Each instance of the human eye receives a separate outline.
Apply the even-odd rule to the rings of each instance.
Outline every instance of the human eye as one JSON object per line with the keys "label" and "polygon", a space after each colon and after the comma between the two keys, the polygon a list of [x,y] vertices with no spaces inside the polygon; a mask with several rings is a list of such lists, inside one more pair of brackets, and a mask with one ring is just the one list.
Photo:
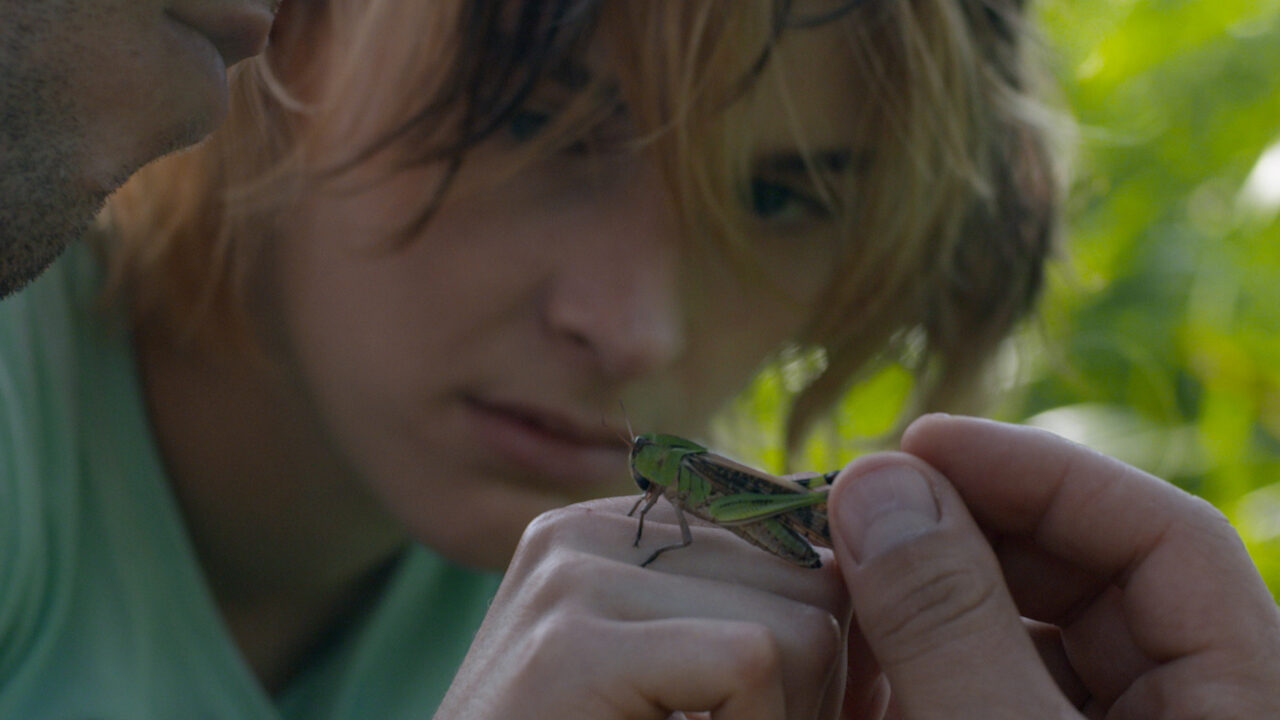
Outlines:
{"label": "human eye", "polygon": [[750,179],[748,204],[751,212],[758,218],[771,223],[790,224],[827,220],[832,216],[832,208],[815,193],[800,187],[796,183],[762,176],[755,176]]}
{"label": "human eye", "polygon": [[[551,112],[525,108],[520,108],[513,113],[508,122],[508,132],[512,140],[519,144],[532,141],[556,120],[556,115]],[[568,140],[558,151],[561,155],[582,156],[591,154],[596,145],[591,136]]]}
{"label": "human eye", "polygon": [[543,133],[549,131],[558,133],[554,140],[560,154],[574,156],[607,155],[619,152],[626,148],[634,135],[629,116],[624,105],[606,97],[595,107],[558,108],[553,110],[542,109],[535,104],[530,107],[520,107],[513,111],[507,122],[507,133],[515,143],[533,142]]}
{"label": "human eye", "polygon": [[518,142],[525,142],[531,140],[543,130],[552,121],[552,115],[547,112],[522,107],[516,109],[511,115],[507,124],[507,129],[512,139]]}
{"label": "human eye", "polygon": [[792,228],[797,225],[824,224],[848,209],[844,205],[849,183],[857,174],[852,152],[844,148],[834,147],[810,153],[784,151],[762,154],[753,163],[746,189],[745,206],[756,218],[771,225]]}

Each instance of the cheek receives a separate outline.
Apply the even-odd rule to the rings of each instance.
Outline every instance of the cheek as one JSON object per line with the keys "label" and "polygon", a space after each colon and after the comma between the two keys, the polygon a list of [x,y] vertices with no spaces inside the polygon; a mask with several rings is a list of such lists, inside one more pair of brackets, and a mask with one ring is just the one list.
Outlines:
{"label": "cheek", "polygon": [[699,334],[703,336],[704,372],[731,377],[736,384],[728,392],[735,393],[752,379],[763,362],[797,341],[809,331],[841,262],[841,251],[838,239],[824,232],[812,232],[794,237],[781,237],[776,233],[763,237],[754,249],[755,255],[737,262],[702,263],[711,266],[694,276],[700,280],[694,291],[695,305],[704,308]]}
{"label": "cheek", "polygon": [[318,210],[300,213],[303,220],[279,244],[275,260],[276,345],[323,411],[342,421],[356,415],[363,423],[377,422],[381,403],[395,404],[408,395],[420,396],[424,385],[434,374],[442,343],[432,341],[448,335],[455,314],[430,315],[425,308],[438,307],[428,295],[433,285],[431,277],[413,278],[402,255],[364,244],[362,228],[345,218],[356,214]]}
{"label": "cheek", "polygon": [[[319,199],[298,211],[274,258],[278,337],[285,355],[321,399],[342,405],[331,410],[361,416],[359,422],[385,431],[390,423],[417,422],[412,416],[485,361],[486,341],[520,304],[521,283],[503,268],[529,266],[509,253],[497,255],[489,237],[509,237],[447,210],[435,216],[425,234],[402,243],[395,239],[417,197],[399,182],[356,196],[339,194]],[[493,262],[496,256],[510,262]]]}
{"label": "cheek", "polygon": [[420,538],[443,542],[427,532],[436,517],[426,511],[440,483],[426,469],[436,467],[439,448],[431,435],[453,368],[447,348],[457,331],[465,305],[450,313],[427,312],[441,306],[430,298],[431,277],[413,278],[402,255],[371,256],[369,249],[357,250],[343,222],[324,223],[330,216],[322,212],[290,238],[282,238],[274,262],[275,271],[268,280],[273,293],[273,325],[267,335],[299,397],[297,405],[325,455],[371,493]]}
{"label": "cheek", "polygon": [[706,416],[716,411],[729,399],[747,386],[766,360],[796,338],[808,316],[808,307],[794,298],[762,288],[759,282],[750,282],[724,268],[700,274],[701,280],[690,301],[689,342],[683,386],[688,394],[684,407],[695,406]]}

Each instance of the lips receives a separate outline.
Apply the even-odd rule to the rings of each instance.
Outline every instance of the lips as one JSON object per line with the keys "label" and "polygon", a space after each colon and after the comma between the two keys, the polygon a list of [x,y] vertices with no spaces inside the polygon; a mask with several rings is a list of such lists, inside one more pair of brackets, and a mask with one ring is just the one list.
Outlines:
{"label": "lips", "polygon": [[603,415],[597,423],[582,422],[568,414],[530,405],[470,398],[471,403],[484,411],[507,416],[511,421],[528,426],[531,431],[546,434],[561,442],[586,446],[616,449],[625,445],[625,440],[606,425]]}
{"label": "lips", "polygon": [[485,398],[467,397],[464,403],[469,415],[469,435],[485,457],[516,470],[523,476],[539,478],[539,482],[558,487],[574,495],[593,496],[625,488],[628,475],[626,471],[627,443],[601,420],[592,422],[578,415],[535,404]]}
{"label": "lips", "polygon": [[275,9],[279,4],[278,0],[261,0],[230,2],[223,0],[188,0],[178,3],[167,11],[171,18],[208,38],[218,51],[227,66],[260,53],[265,46],[274,16]]}

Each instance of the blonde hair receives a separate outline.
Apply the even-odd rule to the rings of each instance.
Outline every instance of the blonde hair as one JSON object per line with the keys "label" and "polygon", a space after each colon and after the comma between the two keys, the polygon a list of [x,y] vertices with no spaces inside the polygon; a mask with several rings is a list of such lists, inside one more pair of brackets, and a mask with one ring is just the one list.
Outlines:
{"label": "blonde hair", "polygon": [[[618,48],[616,87],[599,80],[584,84],[575,102],[530,144],[530,158],[581,139],[619,101],[634,114],[645,149],[657,155],[692,236],[714,238],[728,248],[747,248],[742,192],[753,149],[752,119],[738,101],[761,83],[778,81],[771,55],[779,39],[815,24],[838,23],[848,40],[847,70],[862,94],[859,117],[847,118],[851,147],[871,149],[860,177],[847,187],[828,187],[827,199],[845,235],[843,256],[797,344],[822,349],[826,366],[795,396],[787,426],[789,447],[862,374],[884,362],[901,362],[917,375],[913,410],[960,408],[1001,341],[1034,303],[1056,227],[1059,183],[1027,60],[1028,33],[1021,0],[828,0],[807,15],[787,0],[466,0],[408,3],[397,0],[290,0],[280,48],[235,69],[228,122],[200,147],[147,167],[110,201],[108,256],[112,290],[127,299],[136,323],[161,323],[175,336],[212,348],[253,346],[246,307],[263,251],[298,196],[376,154],[394,158],[397,167],[439,163],[447,170],[438,186],[423,188],[422,212],[405,236],[429,221],[471,148],[508,120],[534,85],[582,53],[593,32],[608,32]],[[805,148],[804,128],[795,126],[797,148]]]}

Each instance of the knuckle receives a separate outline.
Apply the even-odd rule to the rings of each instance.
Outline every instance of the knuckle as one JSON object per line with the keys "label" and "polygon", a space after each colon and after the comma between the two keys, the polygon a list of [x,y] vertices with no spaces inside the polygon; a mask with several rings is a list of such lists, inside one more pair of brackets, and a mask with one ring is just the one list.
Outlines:
{"label": "knuckle", "polygon": [[590,651],[593,642],[598,641],[607,628],[595,616],[585,615],[565,607],[557,607],[543,614],[522,633],[504,651],[523,669],[520,675],[534,693],[544,690],[547,682],[562,683],[565,673],[576,676],[588,670],[584,665],[592,655]]}
{"label": "knuckle", "polygon": [[564,652],[572,646],[574,638],[578,638],[590,623],[590,617],[564,607],[558,607],[546,613],[539,619],[530,635],[531,644],[541,652],[556,657],[567,657],[573,654]]}
{"label": "knuckle", "polygon": [[523,598],[522,602],[529,608],[549,608],[574,604],[591,603],[600,590],[598,565],[603,561],[597,556],[562,547],[554,546],[539,555],[537,561],[524,567],[519,575],[507,575],[518,584],[518,592]]}
{"label": "knuckle", "polygon": [[1168,698],[1170,707],[1190,707],[1194,712],[1190,717],[1233,719],[1280,717],[1280,695],[1277,691],[1280,668],[1275,665],[1273,655],[1271,663],[1261,662],[1256,658],[1231,663],[1222,668],[1217,677],[1208,682],[1199,683],[1187,689],[1191,694],[1189,700]]}
{"label": "knuckle", "polygon": [[952,553],[938,552],[926,561],[912,562],[898,568],[891,581],[882,582],[858,613],[861,629],[868,639],[893,655],[892,661],[905,661],[980,629],[992,613],[999,597],[998,588],[977,567]]}
{"label": "knuckle", "polygon": [[567,594],[579,602],[591,602],[598,596],[601,586],[599,581],[601,576],[600,566],[607,562],[595,555],[571,550],[560,550],[554,553],[554,559],[546,565],[546,580],[543,584],[549,595],[563,599]]}
{"label": "knuckle", "polygon": [[525,529],[522,540],[531,543],[545,543],[553,541],[572,529],[575,524],[588,514],[584,509],[572,505],[554,509],[543,513],[534,518]]}
{"label": "knuckle", "polygon": [[1199,551],[1219,558],[1233,555],[1238,556],[1248,556],[1240,535],[1224,512],[1204,498],[1187,493],[1184,498],[1187,505],[1184,521],[1172,527],[1171,530],[1180,534],[1181,538],[1195,546]]}
{"label": "knuckle", "polygon": [[1187,493],[1185,499],[1189,506],[1191,516],[1207,526],[1220,529],[1232,527],[1230,521],[1221,510],[1203,497]]}
{"label": "knuckle", "polygon": [[779,674],[782,667],[781,650],[779,644],[771,631],[766,626],[751,624],[743,624],[735,631],[730,652],[726,653],[732,674],[745,685],[756,686],[768,682]]}
{"label": "knuckle", "polygon": [[1169,682],[1167,678],[1145,674],[1135,681],[1130,690],[1112,710],[1121,717],[1158,717],[1173,720],[1250,720],[1267,717],[1280,717],[1280,703],[1275,696],[1274,686],[1260,687],[1223,681],[1218,678],[1206,679],[1202,682]]}
{"label": "knuckle", "polygon": [[582,534],[581,525],[590,512],[575,506],[567,506],[543,513],[534,518],[524,530],[510,565],[510,571],[518,571],[531,565],[540,565],[545,557],[552,554],[555,549],[574,541]]}
{"label": "knuckle", "polygon": [[794,612],[795,631],[809,655],[821,663],[836,656],[844,646],[842,625],[837,617],[825,609],[809,605],[803,605]]}

